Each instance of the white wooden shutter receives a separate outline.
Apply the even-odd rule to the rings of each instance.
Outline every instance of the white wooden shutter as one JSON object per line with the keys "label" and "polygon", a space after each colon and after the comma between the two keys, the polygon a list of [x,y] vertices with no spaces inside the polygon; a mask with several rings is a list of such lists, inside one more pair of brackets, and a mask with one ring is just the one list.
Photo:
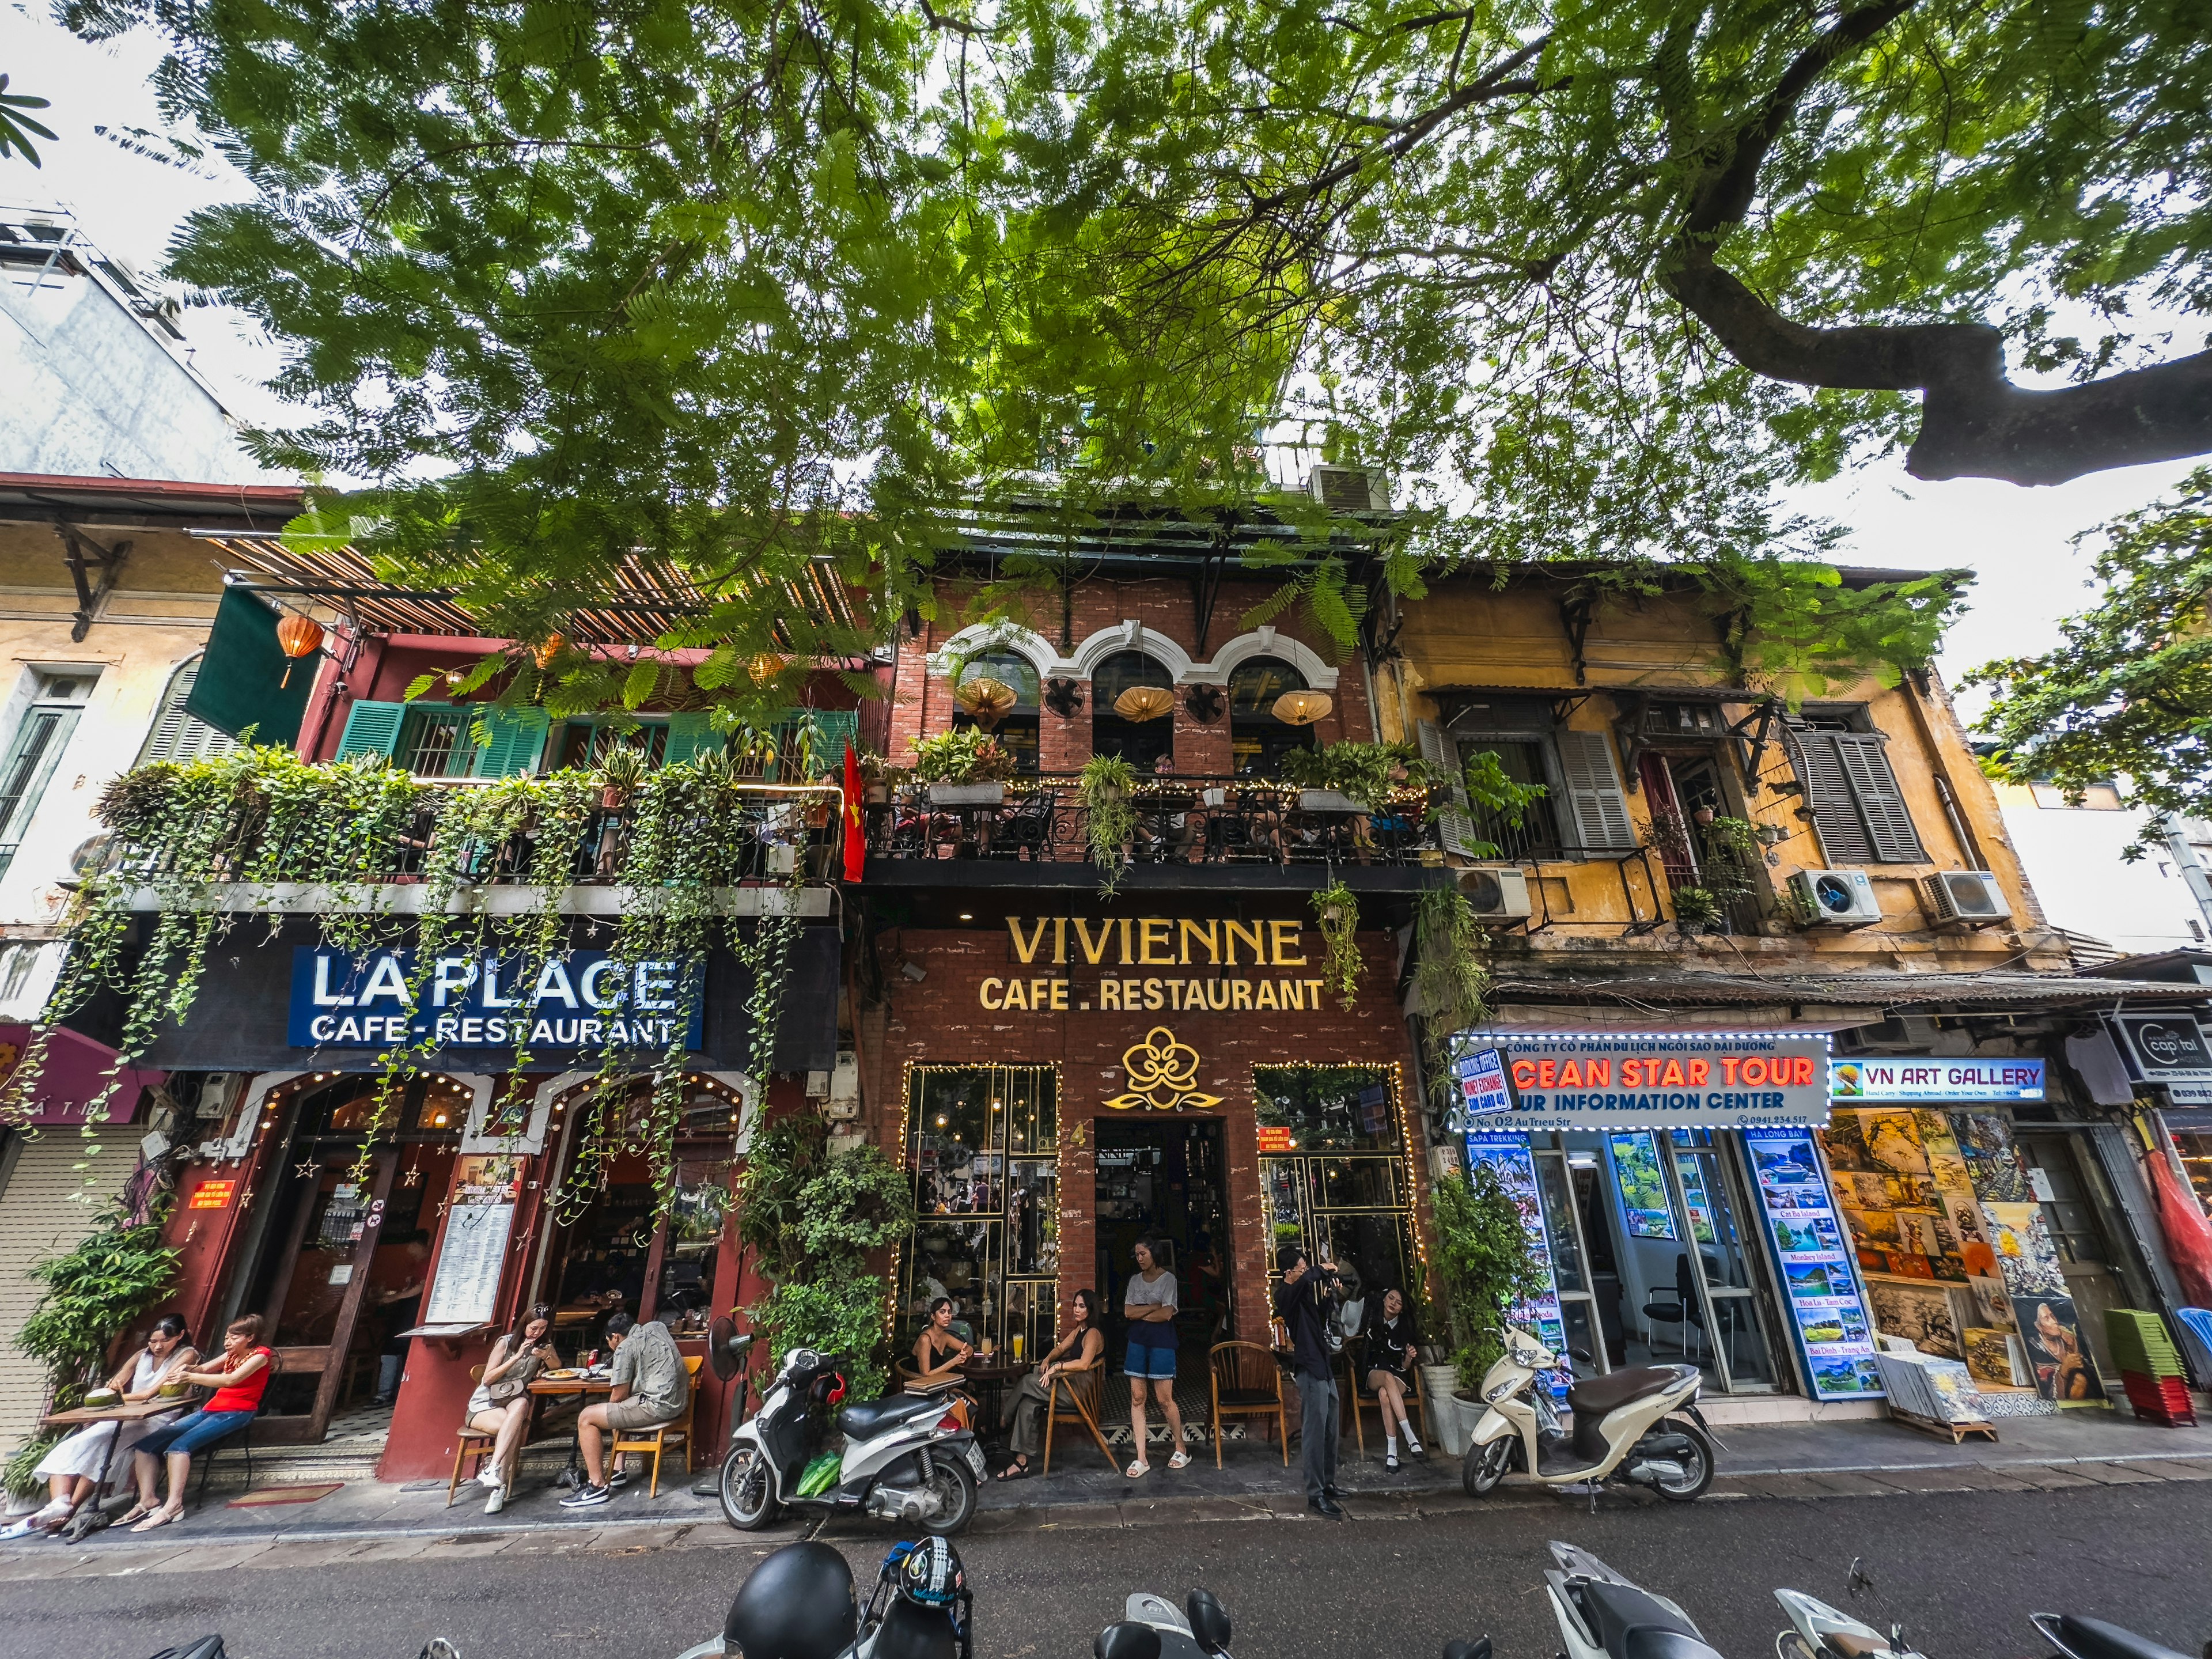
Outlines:
{"label": "white wooden shutter", "polygon": [[1638,844],[1611,742],[1604,732],[1561,731],[1555,736],[1578,848],[1584,852],[1626,852]]}
{"label": "white wooden shutter", "polygon": [[1455,743],[1436,722],[1425,720],[1416,722],[1421,757],[1449,787],[1450,802],[1437,812],[1443,846],[1448,852],[1471,858],[1484,855],[1479,848],[1486,848],[1477,834]]}
{"label": "white wooden shutter", "polygon": [[1880,735],[1859,733],[1831,733],[1836,757],[1849,782],[1875,861],[1918,863],[1928,861],[1886,751],[1886,739]]}
{"label": "white wooden shutter", "polygon": [[186,705],[204,659],[196,656],[180,666],[173,676],[137,764],[142,765],[164,762],[184,762],[225,756],[236,751],[238,743],[228,734],[188,714]]}

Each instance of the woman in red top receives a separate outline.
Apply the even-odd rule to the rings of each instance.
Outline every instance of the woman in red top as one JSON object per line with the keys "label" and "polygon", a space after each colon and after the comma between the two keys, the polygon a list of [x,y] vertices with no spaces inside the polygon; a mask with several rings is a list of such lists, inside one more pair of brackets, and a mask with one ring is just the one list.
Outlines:
{"label": "woman in red top", "polygon": [[[246,1426],[257,1413],[270,1375],[271,1349],[258,1344],[263,1322],[258,1315],[246,1315],[228,1327],[221,1369],[195,1370],[179,1366],[166,1374],[163,1382],[214,1387],[216,1392],[198,1410],[137,1442],[132,1461],[140,1501],[124,1521],[137,1520],[134,1531],[148,1531],[175,1521],[180,1514],[192,1453],[209,1448]],[[157,1501],[155,1477],[165,1455],[168,1472],[168,1497],[165,1503]]]}

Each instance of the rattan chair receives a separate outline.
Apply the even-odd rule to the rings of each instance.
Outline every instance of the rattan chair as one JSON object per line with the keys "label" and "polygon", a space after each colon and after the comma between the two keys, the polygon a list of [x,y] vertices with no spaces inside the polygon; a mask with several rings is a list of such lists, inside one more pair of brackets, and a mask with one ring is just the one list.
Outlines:
{"label": "rattan chair", "polygon": [[1042,1473],[1049,1474],[1054,1425],[1061,1421],[1080,1422],[1088,1429],[1110,1468],[1121,1468],[1103,1437],[1098,1419],[1104,1370],[1103,1352],[1091,1365],[1056,1372],[1049,1387],[1045,1418]]}
{"label": "rattan chair", "polygon": [[650,1454],[652,1461],[649,1496],[657,1498],[662,1454],[672,1437],[684,1446],[687,1474],[696,1467],[694,1420],[698,1395],[697,1376],[704,1363],[704,1356],[686,1356],[684,1362],[690,1382],[685,1406],[678,1419],[642,1430],[617,1431],[611,1449],[611,1460],[618,1460],[624,1454],[633,1452]]}
{"label": "rattan chair", "polygon": [[1281,1443],[1284,1467],[1288,1468],[1287,1420],[1280,1368],[1270,1349],[1254,1342],[1231,1340],[1213,1345],[1209,1355],[1209,1376],[1213,1437],[1218,1468],[1222,1467],[1223,1423],[1225,1417],[1273,1418],[1275,1437]]}
{"label": "rattan chair", "polygon": [[[1364,1410],[1371,1406],[1382,1418],[1380,1397],[1364,1386],[1367,1369],[1364,1358],[1364,1341],[1347,1344],[1341,1357],[1346,1374],[1341,1391],[1344,1401],[1352,1416],[1358,1452],[1364,1457]],[[1419,1365],[1408,1369],[1407,1393],[1408,1402],[1414,1405],[1425,1445],[1431,1439],[1425,1396],[1422,1393]],[[1387,1440],[1389,1425],[1383,1423]]]}

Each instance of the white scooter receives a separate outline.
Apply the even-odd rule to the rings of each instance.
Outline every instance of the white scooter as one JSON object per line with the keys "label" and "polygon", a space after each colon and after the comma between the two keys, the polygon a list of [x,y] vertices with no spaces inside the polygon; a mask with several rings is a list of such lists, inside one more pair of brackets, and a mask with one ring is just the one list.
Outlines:
{"label": "white scooter", "polygon": [[[1773,1592],[1791,1626],[1776,1635],[1776,1659],[1923,1659],[1904,1639],[1901,1626],[1893,1625],[1887,1635],[1804,1593],[1783,1588]],[[1873,1588],[1871,1581],[1862,1573],[1858,1559],[1853,1559],[1848,1583],[1853,1595]]]}
{"label": "white scooter", "polygon": [[1548,1547],[1559,1567],[1544,1573],[1548,1599],[1565,1644],[1562,1659],[1721,1659],[1680,1605],[1644,1590],[1589,1553],[1572,1545],[1553,1540]]}
{"label": "white scooter", "polygon": [[803,1346],[787,1352],[782,1368],[765,1389],[759,1410],[736,1430],[718,1482],[720,1505],[730,1525],[748,1532],[763,1528],[785,1506],[865,1513],[948,1537],[965,1528],[975,1512],[977,1489],[988,1466],[961,1404],[940,1394],[902,1394],[838,1408],[835,1424],[846,1440],[835,1482],[822,1492],[802,1495],[799,1489],[809,1460],[806,1428],[810,1402],[836,1407],[842,1397],[843,1381],[825,1355]]}
{"label": "white scooter", "polygon": [[1094,1659],[1231,1659],[1227,1645],[1232,1636],[1232,1623],[1225,1608],[1212,1593],[1199,1587],[1190,1591],[1182,1611],[1159,1595],[1140,1591],[1127,1596],[1123,1620],[1105,1627],[1094,1640]]}
{"label": "white scooter", "polygon": [[1566,1397],[1573,1415],[1572,1437],[1561,1433],[1547,1388],[1536,1386],[1537,1374],[1554,1368],[1559,1361],[1527,1330],[1507,1328],[1503,1355],[1483,1378],[1480,1395],[1488,1407],[1474,1433],[1463,1462],[1462,1484],[1471,1496],[1484,1496],[1497,1487],[1516,1460],[1541,1485],[1559,1487],[1598,1483],[1619,1468],[1623,1477],[1676,1501],[1692,1501],[1705,1492],[1714,1477],[1716,1441],[1696,1405],[1701,1376],[1695,1367],[1680,1364],[1626,1368],[1571,1383]]}

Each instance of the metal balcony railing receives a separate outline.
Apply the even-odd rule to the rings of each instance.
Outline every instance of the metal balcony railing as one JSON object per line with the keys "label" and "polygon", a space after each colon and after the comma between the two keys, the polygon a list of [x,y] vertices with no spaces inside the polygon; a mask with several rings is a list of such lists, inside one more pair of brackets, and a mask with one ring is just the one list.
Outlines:
{"label": "metal balcony railing", "polygon": [[[1145,778],[1128,799],[1136,819],[1121,849],[1129,861],[1151,864],[1283,866],[1329,863],[1394,866],[1442,861],[1443,847],[1426,792],[1402,790],[1376,812],[1315,792],[1249,778],[1179,776]],[[1090,858],[1089,816],[1075,776],[1047,775],[1012,780],[999,800],[954,804],[927,786],[904,787],[890,799],[869,802],[862,808],[869,860],[1079,861]]]}

